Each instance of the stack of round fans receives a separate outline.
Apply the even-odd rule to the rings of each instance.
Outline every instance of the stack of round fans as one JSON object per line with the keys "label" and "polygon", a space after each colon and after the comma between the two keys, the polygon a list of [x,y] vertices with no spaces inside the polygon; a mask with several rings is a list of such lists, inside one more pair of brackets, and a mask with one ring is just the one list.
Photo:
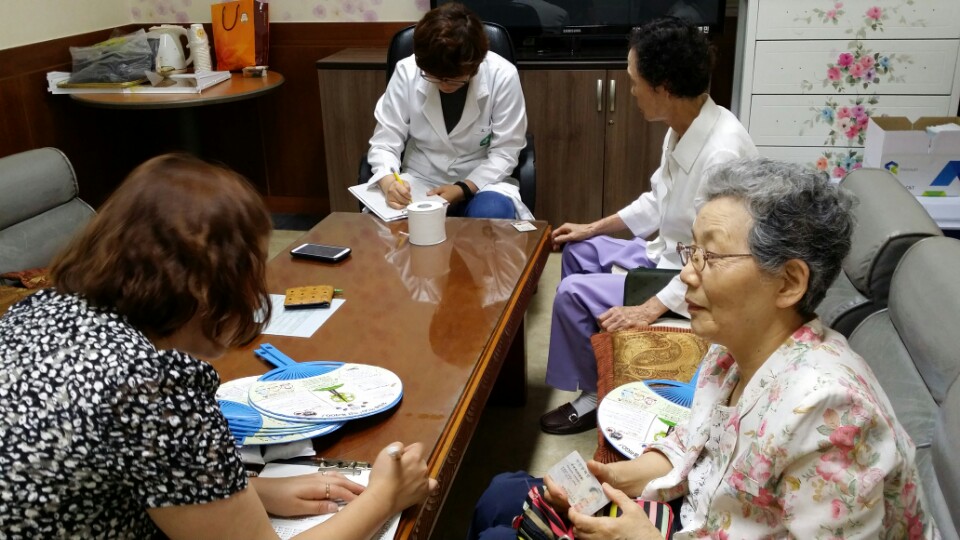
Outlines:
{"label": "stack of round fans", "polygon": [[257,444],[277,444],[325,435],[343,426],[346,421],[373,415],[391,408],[399,402],[402,396],[402,382],[393,372],[377,366],[323,361],[298,363],[285,356],[269,344],[264,344],[254,352],[278,367],[259,377],[247,377],[222,384],[216,395],[222,412],[239,446]]}

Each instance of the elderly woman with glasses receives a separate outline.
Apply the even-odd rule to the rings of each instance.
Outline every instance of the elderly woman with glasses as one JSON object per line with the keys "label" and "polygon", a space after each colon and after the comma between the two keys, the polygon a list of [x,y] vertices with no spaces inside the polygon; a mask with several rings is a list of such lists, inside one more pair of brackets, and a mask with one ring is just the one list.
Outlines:
{"label": "elderly woman with glasses", "polygon": [[475,217],[532,219],[532,214],[521,200],[517,182],[510,176],[526,143],[526,112],[517,69],[508,61],[490,50],[482,21],[460,3],[448,3],[426,13],[414,29],[414,55],[400,61],[375,109],[376,126],[367,156],[373,172],[368,182],[369,189],[381,189],[391,208],[402,208],[411,202],[411,182],[425,186],[429,195],[438,195],[450,203],[448,215]]}
{"label": "elderly woman with glasses", "polygon": [[[705,187],[706,204],[700,209],[692,230],[693,245],[678,245],[693,331],[714,343],[703,362],[689,420],[634,460],[610,464],[587,463],[610,499],[624,509],[621,518],[592,517],[568,509],[564,492],[547,478],[547,499],[573,523],[577,539],[614,538],[663,538],[631,497],[682,503],[674,524],[677,538],[930,538],[939,536],[927,510],[915,461],[915,449],[870,368],[850,347],[843,336],[822,325],[814,313],[850,248],[852,197],[816,172],[764,159],[728,162],[712,172]],[[480,538],[496,538],[497,505],[537,481],[512,474],[498,476],[478,505],[474,526]]]}

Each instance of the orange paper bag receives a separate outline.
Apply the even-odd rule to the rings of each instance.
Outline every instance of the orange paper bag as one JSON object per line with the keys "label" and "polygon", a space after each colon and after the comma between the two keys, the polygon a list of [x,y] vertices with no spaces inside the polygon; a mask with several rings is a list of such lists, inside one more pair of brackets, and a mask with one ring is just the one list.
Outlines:
{"label": "orange paper bag", "polygon": [[257,0],[236,0],[211,5],[214,45],[217,61],[217,69],[221,71],[236,71],[248,66],[267,65],[269,45],[269,32],[268,3]]}

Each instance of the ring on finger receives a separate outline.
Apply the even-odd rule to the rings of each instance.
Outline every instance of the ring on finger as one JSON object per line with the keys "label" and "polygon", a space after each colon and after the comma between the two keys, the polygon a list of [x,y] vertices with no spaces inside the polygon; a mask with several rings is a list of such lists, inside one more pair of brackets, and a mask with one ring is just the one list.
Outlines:
{"label": "ring on finger", "polygon": [[326,499],[330,499],[331,492],[329,483],[326,483],[325,486],[325,497]]}

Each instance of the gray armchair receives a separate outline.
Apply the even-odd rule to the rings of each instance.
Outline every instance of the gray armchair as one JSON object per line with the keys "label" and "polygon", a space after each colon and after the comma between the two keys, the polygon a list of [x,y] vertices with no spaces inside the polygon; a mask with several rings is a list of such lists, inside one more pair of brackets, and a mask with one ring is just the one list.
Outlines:
{"label": "gray armchair", "polygon": [[918,241],[928,237],[942,235],[941,230],[918,201],[890,172],[883,169],[859,169],[848,174],[840,184],[859,197],[859,203],[854,210],[856,221],[851,250],[843,263],[843,271],[829,289],[826,296],[817,309],[817,313],[826,325],[848,337],[865,317],[886,306],[892,275],[905,251]]}
{"label": "gray armchair", "polygon": [[0,273],[43,267],[47,266],[53,257],[94,214],[93,209],[78,198],[78,188],[73,167],[62,152],[53,148],[42,148],[0,158],[0,254]]}
{"label": "gray armchair", "polygon": [[[946,479],[938,482],[947,506],[951,511],[951,516],[954,524],[960,525],[960,463],[957,459],[956,449],[956,442],[960,440],[960,383],[955,381],[947,392],[947,396],[941,405],[932,443],[932,456],[934,472],[939,479]],[[943,533],[945,538],[949,538],[950,533],[956,536],[956,531]]]}
{"label": "gray armchair", "polygon": [[943,237],[931,237],[918,242],[906,251],[892,276],[888,307],[870,315],[855,329],[849,339],[850,344],[870,365],[891,402],[898,419],[916,444],[916,460],[931,511],[945,539],[958,539],[956,524],[960,524],[960,469],[956,461],[957,442],[960,438],[960,386],[957,382],[960,371],[960,335],[956,330],[960,304],[960,286],[956,279],[956,270],[960,265],[960,240]]}

